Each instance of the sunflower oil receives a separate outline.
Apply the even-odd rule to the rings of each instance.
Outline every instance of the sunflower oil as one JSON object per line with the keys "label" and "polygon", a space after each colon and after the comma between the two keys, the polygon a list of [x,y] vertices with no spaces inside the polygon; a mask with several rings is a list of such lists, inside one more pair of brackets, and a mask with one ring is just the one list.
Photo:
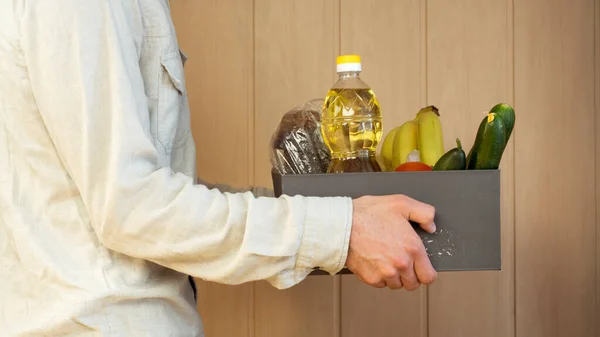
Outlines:
{"label": "sunflower oil", "polygon": [[337,58],[337,66],[338,80],[329,91],[325,99],[322,115],[321,129],[325,143],[331,151],[331,162],[327,173],[360,172],[378,172],[382,171],[376,159],[376,150],[382,136],[382,117],[379,103],[373,90],[359,77],[362,70],[360,56],[356,55],[343,55]]}

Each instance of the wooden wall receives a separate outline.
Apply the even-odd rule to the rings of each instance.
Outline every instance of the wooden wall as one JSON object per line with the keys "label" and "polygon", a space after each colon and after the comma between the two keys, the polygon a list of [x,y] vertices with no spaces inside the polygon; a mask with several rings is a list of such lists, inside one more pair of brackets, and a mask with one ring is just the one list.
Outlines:
{"label": "wooden wall", "polygon": [[413,292],[372,289],[350,276],[311,277],[295,288],[279,292],[263,282],[233,287],[201,282],[199,310],[204,318],[207,337],[342,337],[377,336],[444,337],[600,337],[600,183],[600,94],[600,0],[172,0],[172,8],[181,46],[190,58],[186,66],[194,132],[198,148],[198,172],[205,180],[241,186],[270,186],[269,139],[283,112],[311,98],[323,97],[335,80],[335,57],[341,53],[359,53],[363,59],[363,78],[373,87],[381,101],[386,131],[412,117],[420,107],[434,103],[441,110],[447,147],[458,135],[466,146],[471,146],[481,115],[498,101],[514,105],[517,114],[515,131],[502,162],[503,271],[442,273],[435,285]]}

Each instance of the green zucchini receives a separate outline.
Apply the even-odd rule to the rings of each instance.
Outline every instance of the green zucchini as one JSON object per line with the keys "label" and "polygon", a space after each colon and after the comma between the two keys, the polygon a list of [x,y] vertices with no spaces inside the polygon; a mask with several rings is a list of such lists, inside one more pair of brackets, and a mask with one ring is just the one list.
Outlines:
{"label": "green zucchini", "polygon": [[502,118],[505,128],[505,142],[508,143],[512,133],[514,127],[515,121],[515,113],[513,109],[510,105],[504,103],[500,103],[493,107],[490,111],[491,112],[495,113]]}
{"label": "green zucchini", "polygon": [[497,113],[490,112],[481,122],[477,134],[475,141],[467,157],[467,170],[475,170],[498,169],[506,146],[506,129],[504,121]]}
{"label": "green zucchini", "polygon": [[457,147],[450,150],[443,155],[436,163],[433,168],[434,171],[451,170],[466,170],[466,155],[463,149],[461,144],[460,139],[456,138]]}

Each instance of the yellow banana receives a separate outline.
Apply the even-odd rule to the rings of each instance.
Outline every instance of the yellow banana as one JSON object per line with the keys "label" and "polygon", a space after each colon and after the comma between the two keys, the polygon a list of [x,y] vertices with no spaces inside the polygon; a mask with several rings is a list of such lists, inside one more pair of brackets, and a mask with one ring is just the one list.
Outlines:
{"label": "yellow banana", "polygon": [[406,162],[408,156],[413,150],[418,149],[418,125],[415,119],[410,121],[408,121],[401,125],[394,138],[392,162],[391,170],[395,169],[402,164]]}
{"label": "yellow banana", "polygon": [[380,167],[382,171],[389,171],[389,169],[387,165],[384,161],[382,157],[380,155],[376,155],[376,160]]}
{"label": "yellow banana", "polygon": [[421,161],[427,165],[434,166],[440,158],[445,153],[443,141],[442,127],[437,107],[429,106],[428,107],[421,109],[417,115],[418,125],[418,132],[419,140],[418,149],[420,153]]}
{"label": "yellow banana", "polygon": [[393,148],[394,142],[394,138],[400,128],[401,127],[396,127],[389,132],[386,136],[382,144],[381,153],[381,159],[385,166],[387,170],[390,170],[392,166]]}

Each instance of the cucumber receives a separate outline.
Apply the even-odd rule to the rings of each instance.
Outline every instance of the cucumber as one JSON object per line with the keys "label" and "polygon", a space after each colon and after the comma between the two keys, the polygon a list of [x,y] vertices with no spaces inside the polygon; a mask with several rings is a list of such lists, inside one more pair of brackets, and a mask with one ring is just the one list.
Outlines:
{"label": "cucumber", "polygon": [[503,119],[496,113],[491,112],[481,121],[475,141],[467,157],[467,170],[475,170],[498,169],[506,146],[506,128]]}
{"label": "cucumber", "polygon": [[466,155],[463,149],[461,144],[460,139],[456,138],[457,147],[450,150],[443,155],[436,163],[433,168],[434,171],[451,170],[466,170]]}
{"label": "cucumber", "polygon": [[513,109],[510,105],[504,103],[500,103],[493,107],[490,111],[491,112],[495,113],[502,118],[505,128],[505,142],[508,143],[512,133],[514,127],[515,121],[515,113]]}

